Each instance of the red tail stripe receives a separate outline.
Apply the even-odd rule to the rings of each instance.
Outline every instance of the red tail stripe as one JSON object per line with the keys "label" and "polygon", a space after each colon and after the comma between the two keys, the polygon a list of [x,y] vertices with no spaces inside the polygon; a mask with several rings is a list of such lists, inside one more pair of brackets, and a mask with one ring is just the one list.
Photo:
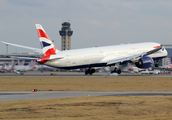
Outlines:
{"label": "red tail stripe", "polygon": [[44,37],[48,39],[49,41],[50,39],[46,33],[42,30],[41,29],[37,29],[38,35],[39,38]]}
{"label": "red tail stripe", "polygon": [[51,58],[50,57],[50,55],[46,55],[48,56],[45,56],[41,58],[40,57],[41,60],[42,65],[43,64],[47,62],[47,59]]}
{"label": "red tail stripe", "polygon": [[55,54],[56,54],[56,47],[55,46],[52,48],[47,50],[44,54],[44,56]]}

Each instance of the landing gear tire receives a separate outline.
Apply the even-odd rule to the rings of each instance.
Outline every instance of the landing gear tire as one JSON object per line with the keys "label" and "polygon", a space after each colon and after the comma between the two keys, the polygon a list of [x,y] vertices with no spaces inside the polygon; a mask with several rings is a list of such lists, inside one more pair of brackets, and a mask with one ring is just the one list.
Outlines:
{"label": "landing gear tire", "polygon": [[155,67],[159,67],[159,64],[155,64]]}
{"label": "landing gear tire", "polygon": [[121,74],[121,70],[119,68],[118,71],[115,67],[114,71],[111,71],[111,74],[115,73],[120,74]]}
{"label": "landing gear tire", "polygon": [[89,75],[87,74],[92,75],[94,72],[95,74],[95,69],[89,69],[85,71],[85,75]]}
{"label": "landing gear tire", "polygon": [[116,73],[121,74],[121,70],[120,69],[116,71],[118,72]]}
{"label": "landing gear tire", "polygon": [[88,71],[85,71],[85,75],[88,75]]}

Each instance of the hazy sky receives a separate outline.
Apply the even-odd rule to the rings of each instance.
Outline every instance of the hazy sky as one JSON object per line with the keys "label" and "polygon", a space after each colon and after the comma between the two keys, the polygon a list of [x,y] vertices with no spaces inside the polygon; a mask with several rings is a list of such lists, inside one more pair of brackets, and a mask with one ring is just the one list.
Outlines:
{"label": "hazy sky", "polygon": [[[72,49],[83,48],[97,46],[113,45],[116,44],[142,42],[148,42],[148,41],[161,43],[164,44],[172,44],[172,0],[0,0],[0,41],[4,41],[33,47],[40,48],[38,36],[36,31],[35,24],[37,23],[41,24],[47,33],[50,38],[55,41],[54,43],[57,49],[61,50],[61,38],[59,34],[61,27],[62,22],[67,21],[71,22],[71,29],[73,30],[72,43]],[[9,47],[9,52],[25,52],[30,50],[22,49],[10,46]],[[0,46],[0,53],[5,53],[6,49],[5,45],[1,43]]]}

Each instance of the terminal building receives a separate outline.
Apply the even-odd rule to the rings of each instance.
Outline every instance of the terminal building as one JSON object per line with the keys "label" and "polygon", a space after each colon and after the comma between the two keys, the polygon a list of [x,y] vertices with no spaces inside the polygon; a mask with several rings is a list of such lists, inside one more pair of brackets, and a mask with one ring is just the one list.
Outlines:
{"label": "terminal building", "polygon": [[59,33],[61,37],[61,51],[68,50],[72,49],[71,48],[71,37],[73,33],[73,32],[70,27],[70,23],[68,22],[64,22],[63,24],[62,22],[62,27],[60,31],[59,32]]}

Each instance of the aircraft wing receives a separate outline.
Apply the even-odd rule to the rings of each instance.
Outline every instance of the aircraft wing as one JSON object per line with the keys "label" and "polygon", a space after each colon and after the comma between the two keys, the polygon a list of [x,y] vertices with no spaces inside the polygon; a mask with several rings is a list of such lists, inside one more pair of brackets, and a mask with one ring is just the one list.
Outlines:
{"label": "aircraft wing", "polygon": [[135,55],[131,56],[122,56],[113,58],[107,62],[107,65],[112,65],[116,63],[127,61],[136,59],[142,57],[152,54],[160,50],[161,48],[162,50],[162,44],[161,46],[150,51]]}
{"label": "aircraft wing", "polygon": [[108,61],[107,64],[107,65],[111,65],[116,63],[130,60],[138,57],[143,57],[141,56],[145,55],[145,53],[141,53],[143,54],[140,54],[132,56],[127,57],[125,56],[118,57]]}
{"label": "aircraft wing", "polygon": [[18,47],[32,50],[36,52],[43,53],[42,50],[42,49],[30,47],[16,44],[6,42],[2,41],[1,40],[2,43],[14,46]]}

